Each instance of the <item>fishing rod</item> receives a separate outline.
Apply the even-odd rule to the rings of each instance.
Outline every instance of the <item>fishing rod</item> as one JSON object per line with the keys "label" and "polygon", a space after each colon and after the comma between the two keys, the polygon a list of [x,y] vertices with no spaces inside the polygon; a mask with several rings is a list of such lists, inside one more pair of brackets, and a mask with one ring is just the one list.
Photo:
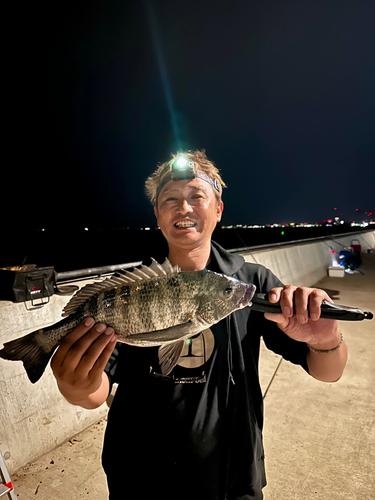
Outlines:
{"label": "fishing rod", "polygon": [[[373,312],[365,312],[360,309],[347,306],[334,304],[323,300],[321,306],[321,318],[348,321],[361,321],[365,319],[371,320],[373,317]],[[249,306],[255,311],[274,313],[282,313],[280,303],[272,303],[267,300],[267,295],[262,293],[255,293],[251,301],[252,305]],[[294,313],[295,315],[295,308]]]}

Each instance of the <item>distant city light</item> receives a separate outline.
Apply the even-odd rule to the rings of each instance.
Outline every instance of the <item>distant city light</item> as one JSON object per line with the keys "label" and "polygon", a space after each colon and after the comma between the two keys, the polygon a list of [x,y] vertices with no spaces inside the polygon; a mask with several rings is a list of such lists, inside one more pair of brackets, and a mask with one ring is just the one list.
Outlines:
{"label": "distant city light", "polygon": [[[285,228],[296,228],[307,227],[311,228],[314,227],[318,228],[323,227],[342,226],[346,224],[351,226],[366,227],[371,224],[371,225],[375,224],[374,211],[366,211],[362,210],[363,215],[360,217],[358,212],[362,209],[356,208],[352,208],[351,212],[357,211],[356,216],[361,218],[363,220],[355,220],[354,217],[350,219],[349,210],[344,217],[344,213],[338,214],[333,217],[315,222],[312,223],[308,222],[298,222],[294,221],[290,222],[274,222],[266,224],[256,224],[252,225],[248,224],[233,224],[226,226],[221,226],[222,229],[235,229],[239,228],[246,229],[253,229],[268,228],[266,229],[280,228],[278,233],[284,236],[285,234]],[[334,207],[334,210],[338,210],[338,207]]]}

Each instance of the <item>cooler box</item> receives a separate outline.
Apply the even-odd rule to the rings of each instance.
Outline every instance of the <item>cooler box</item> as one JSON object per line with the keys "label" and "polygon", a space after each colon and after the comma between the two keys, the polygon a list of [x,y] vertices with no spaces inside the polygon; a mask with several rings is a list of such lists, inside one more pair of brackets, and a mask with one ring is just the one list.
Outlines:
{"label": "cooler box", "polygon": [[356,253],[360,254],[361,252],[361,245],[359,244],[359,240],[355,239],[354,238],[351,242],[351,243],[350,247],[353,252]]}
{"label": "cooler box", "polygon": [[328,273],[329,277],[335,277],[344,278],[345,274],[345,269],[341,267],[337,266],[330,266],[328,269]]}

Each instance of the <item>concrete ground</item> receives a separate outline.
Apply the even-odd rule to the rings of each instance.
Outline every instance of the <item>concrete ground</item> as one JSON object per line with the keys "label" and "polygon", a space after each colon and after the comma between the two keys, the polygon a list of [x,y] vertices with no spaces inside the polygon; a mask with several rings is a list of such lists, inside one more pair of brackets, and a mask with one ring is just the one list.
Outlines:
{"label": "concrete ground", "polygon": [[[341,322],[340,327],[349,350],[349,360],[345,371],[340,381],[334,384],[321,383],[301,373],[301,369],[283,361],[280,366],[265,399],[265,428],[264,435],[268,485],[265,490],[265,500],[370,500],[375,498],[375,428],[374,424],[375,406],[374,392],[375,382],[375,319],[358,322]],[[340,278],[324,278],[316,286],[327,290],[335,302],[375,313],[375,254],[365,254],[363,258],[362,272]],[[263,364],[269,365],[270,353],[263,357]]]}
{"label": "concrete ground", "polygon": [[[316,381],[304,373],[300,368],[290,364],[263,347],[261,354],[261,382],[265,398],[265,426],[264,435],[268,484],[264,491],[265,500],[370,500],[374,498],[375,484],[375,429],[374,425],[375,405],[374,393],[375,381],[375,319],[371,321],[353,322],[341,322],[341,327],[349,352],[349,361],[343,377],[335,384],[326,384]],[[63,498],[76,499],[105,500],[108,496],[105,478],[100,461],[102,442],[106,423],[104,419],[34,462],[26,465],[11,477],[19,500],[59,500]],[[363,255],[362,272],[340,278],[325,278],[316,285],[326,289],[338,304],[343,304],[375,312],[375,254]]]}

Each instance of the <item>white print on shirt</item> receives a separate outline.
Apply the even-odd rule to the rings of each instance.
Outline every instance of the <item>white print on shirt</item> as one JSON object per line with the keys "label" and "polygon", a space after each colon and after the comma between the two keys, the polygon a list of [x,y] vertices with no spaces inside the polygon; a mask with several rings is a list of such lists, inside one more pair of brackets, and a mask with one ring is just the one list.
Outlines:
{"label": "white print on shirt", "polygon": [[214,347],[215,342],[213,333],[212,333],[211,329],[208,329],[187,340],[179,358],[177,365],[189,369],[197,368],[205,364],[206,361],[211,357]]}

